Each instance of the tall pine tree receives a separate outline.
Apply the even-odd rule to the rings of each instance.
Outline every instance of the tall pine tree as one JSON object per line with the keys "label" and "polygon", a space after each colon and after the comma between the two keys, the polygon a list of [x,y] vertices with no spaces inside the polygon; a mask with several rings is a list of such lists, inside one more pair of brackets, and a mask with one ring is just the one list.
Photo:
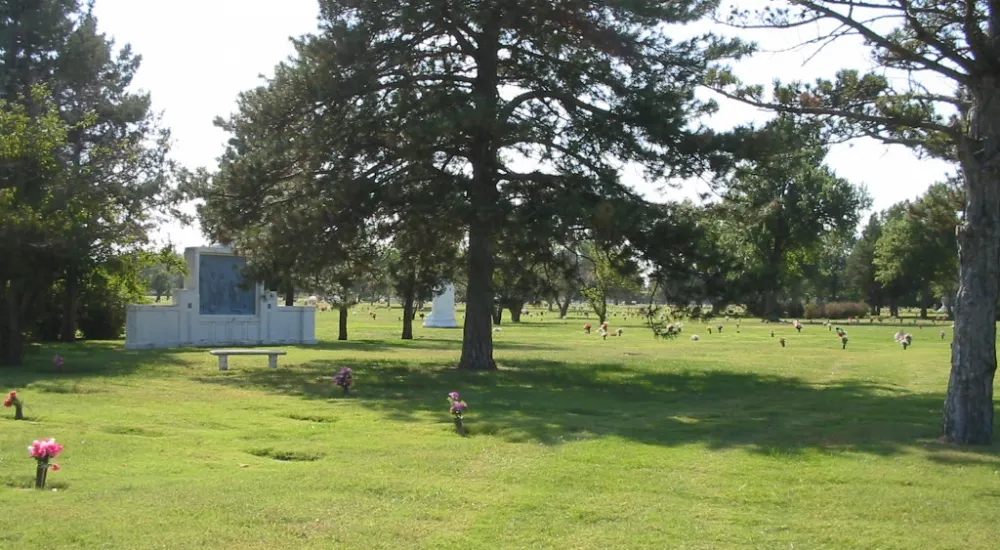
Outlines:
{"label": "tall pine tree", "polygon": [[[419,184],[426,196],[446,196],[459,204],[453,220],[468,232],[467,301],[461,368],[494,369],[490,315],[494,302],[493,277],[498,239],[517,211],[533,204],[553,204],[553,216],[533,219],[518,230],[546,232],[551,223],[591,227],[594,232],[611,232],[622,211],[638,200],[621,183],[618,173],[625,162],[644,165],[651,177],[685,176],[707,168],[716,140],[690,122],[715,107],[695,100],[693,91],[713,62],[746,52],[744,45],[706,37],[674,42],[664,24],[693,22],[712,10],[716,3],[699,1],[570,0],[558,1],[387,1],[321,0],[320,33],[299,42],[300,58],[314,60],[321,68],[304,92],[310,96],[313,114],[322,111],[326,124],[310,129],[315,140],[343,145],[348,133],[351,153],[339,152],[340,160],[374,188]],[[415,164],[432,177],[411,179],[397,177],[400,170],[409,172]],[[525,169],[524,157],[538,162],[536,169]]]}

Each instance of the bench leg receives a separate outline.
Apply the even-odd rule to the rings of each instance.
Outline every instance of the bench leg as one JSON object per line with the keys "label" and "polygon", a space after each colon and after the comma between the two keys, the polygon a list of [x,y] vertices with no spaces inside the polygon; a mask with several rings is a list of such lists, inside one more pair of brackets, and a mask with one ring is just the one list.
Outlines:
{"label": "bench leg", "polygon": [[228,369],[228,356],[226,355],[219,355],[219,370],[222,371],[227,371]]}
{"label": "bench leg", "polygon": [[269,367],[273,369],[276,369],[278,365],[278,356],[276,355],[270,355],[269,358]]}

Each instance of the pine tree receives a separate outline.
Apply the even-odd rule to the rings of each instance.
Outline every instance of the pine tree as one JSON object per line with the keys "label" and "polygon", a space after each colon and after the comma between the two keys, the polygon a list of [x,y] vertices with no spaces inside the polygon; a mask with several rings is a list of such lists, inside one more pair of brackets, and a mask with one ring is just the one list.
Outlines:
{"label": "pine tree", "polygon": [[[312,127],[312,139],[344,145],[337,153],[341,166],[351,166],[359,178],[376,189],[419,184],[422,196],[444,198],[460,206],[450,215],[467,233],[467,303],[461,368],[494,369],[490,315],[494,302],[493,280],[499,239],[519,209],[541,204],[551,207],[551,217],[531,219],[520,231],[549,233],[550,223],[588,227],[596,233],[611,232],[621,213],[637,200],[618,180],[619,167],[626,162],[640,163],[653,178],[667,175],[681,177],[709,168],[717,144],[713,135],[688,125],[693,118],[712,111],[715,105],[694,100],[694,90],[710,66],[718,60],[746,52],[744,45],[705,37],[674,42],[661,24],[694,22],[714,8],[714,2],[596,1],[374,1],[321,0],[321,34],[299,41],[300,58],[317,67],[303,92],[325,120],[325,128]],[[527,156],[543,163],[537,170],[519,170],[516,156]]]}

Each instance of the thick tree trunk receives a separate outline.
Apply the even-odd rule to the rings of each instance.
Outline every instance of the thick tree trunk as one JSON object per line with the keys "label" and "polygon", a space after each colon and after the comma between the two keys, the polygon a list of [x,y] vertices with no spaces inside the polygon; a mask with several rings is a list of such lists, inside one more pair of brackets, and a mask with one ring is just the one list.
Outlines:
{"label": "thick tree trunk", "polygon": [[468,193],[472,209],[468,237],[468,279],[462,355],[458,366],[463,369],[480,370],[496,369],[493,353],[491,314],[493,306],[494,241],[500,216],[500,195],[497,188],[498,152],[497,134],[503,121],[498,121],[499,99],[499,23],[496,18],[496,8],[487,2],[477,17],[481,29],[475,54],[477,70],[473,85],[474,119],[470,125],[473,130],[468,150],[472,173]]}
{"label": "thick tree trunk", "polygon": [[59,339],[64,342],[72,342],[76,341],[77,324],[77,312],[79,281],[79,277],[76,271],[71,269],[66,271],[64,300],[63,307],[63,312]]}
{"label": "thick tree trunk", "polygon": [[488,370],[497,369],[493,357],[492,326],[493,292],[491,287],[494,265],[492,238],[492,231],[480,226],[472,225],[469,232],[469,257],[466,313],[464,325],[463,346],[460,362],[460,368],[478,370]]}
{"label": "thick tree trunk", "polygon": [[348,319],[349,307],[345,306],[341,306],[339,309],[338,336],[338,340],[348,340]]}
{"label": "thick tree trunk", "polygon": [[1000,266],[1000,77],[986,77],[972,90],[973,106],[970,128],[972,136],[969,142],[960,144],[959,153],[964,175],[966,198],[965,220],[958,232],[960,263],[959,288],[955,305],[955,322],[951,371],[948,390],[943,412],[942,435],[944,439],[959,444],[990,444],[993,431],[993,382],[997,365],[995,324]]}

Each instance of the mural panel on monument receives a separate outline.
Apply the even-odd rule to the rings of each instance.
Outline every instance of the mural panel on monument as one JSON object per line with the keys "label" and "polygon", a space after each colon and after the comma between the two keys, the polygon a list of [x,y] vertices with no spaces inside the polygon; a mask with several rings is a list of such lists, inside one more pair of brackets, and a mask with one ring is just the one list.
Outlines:
{"label": "mural panel on monument", "polygon": [[201,315],[255,315],[257,302],[254,287],[244,288],[241,270],[246,266],[247,259],[236,256],[208,254],[201,254],[199,260],[198,277]]}

